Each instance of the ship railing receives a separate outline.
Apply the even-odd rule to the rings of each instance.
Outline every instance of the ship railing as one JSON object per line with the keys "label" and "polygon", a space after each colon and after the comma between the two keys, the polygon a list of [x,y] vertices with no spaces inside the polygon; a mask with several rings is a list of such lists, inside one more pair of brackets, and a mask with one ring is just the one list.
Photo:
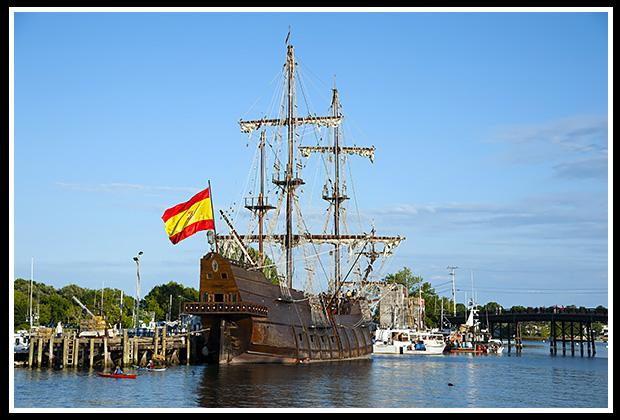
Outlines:
{"label": "ship railing", "polygon": [[242,314],[256,316],[268,316],[268,306],[254,303],[238,302],[231,302],[227,303],[219,302],[185,302],[185,313],[196,315],[205,314]]}

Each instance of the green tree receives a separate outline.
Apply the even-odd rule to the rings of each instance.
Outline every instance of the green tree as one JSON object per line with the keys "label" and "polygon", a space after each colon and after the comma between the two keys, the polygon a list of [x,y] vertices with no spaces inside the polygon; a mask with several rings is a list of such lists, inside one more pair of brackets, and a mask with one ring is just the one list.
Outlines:
{"label": "green tree", "polygon": [[29,306],[29,298],[27,294],[16,288],[14,288],[14,329],[16,330],[29,328],[29,320],[28,316]]}
{"label": "green tree", "polygon": [[413,292],[417,282],[418,283],[422,280],[421,276],[413,276],[411,269],[407,267],[405,267],[394,274],[388,274],[384,277],[383,281],[393,283],[401,284],[405,286],[409,294]]}
{"label": "green tree", "polygon": [[71,303],[61,296],[56,294],[54,294],[47,297],[47,304],[49,307],[49,318],[50,322],[55,323],[59,321],[63,323],[69,323],[69,317],[72,311]]}
{"label": "green tree", "polygon": [[[195,289],[190,287],[186,287],[171,280],[169,283],[154,287],[144,298],[143,308],[147,311],[154,312],[156,321],[165,321],[169,313],[171,320],[176,319],[179,313],[179,302],[181,302],[181,312],[185,301],[195,302],[199,300],[199,292]],[[172,307],[170,304],[170,296],[172,296]]]}
{"label": "green tree", "polygon": [[495,314],[497,309],[498,313],[501,309],[503,312],[503,308],[499,303],[495,302],[489,302],[483,306],[481,313],[482,312],[490,314]]}

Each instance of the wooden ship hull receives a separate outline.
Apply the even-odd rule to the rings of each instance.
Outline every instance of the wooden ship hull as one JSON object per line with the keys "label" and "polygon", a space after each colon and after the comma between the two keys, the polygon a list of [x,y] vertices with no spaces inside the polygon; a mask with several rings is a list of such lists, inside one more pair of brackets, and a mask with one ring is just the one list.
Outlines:
{"label": "wooden ship hull", "polygon": [[292,289],[289,297],[283,296],[280,286],[271,284],[260,270],[256,270],[243,263],[229,259],[212,252],[202,257],[200,276],[200,302],[186,302],[185,313],[201,316],[209,362],[225,364],[264,363],[297,363],[369,358],[372,351],[370,326],[364,322],[360,302],[353,299],[343,299],[332,303],[328,311],[328,322],[317,323],[310,300],[303,292]]}

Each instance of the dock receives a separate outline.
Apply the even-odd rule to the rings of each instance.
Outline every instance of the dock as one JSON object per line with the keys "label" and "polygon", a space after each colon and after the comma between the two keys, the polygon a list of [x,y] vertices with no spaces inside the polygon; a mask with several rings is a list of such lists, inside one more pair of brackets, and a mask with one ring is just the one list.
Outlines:
{"label": "dock", "polygon": [[59,338],[55,334],[33,333],[30,339],[27,366],[34,367],[73,368],[83,367],[112,368],[116,365],[127,367],[134,365],[144,366],[150,359],[156,364],[169,366],[196,363],[200,355],[197,349],[201,349],[204,344],[202,330],[173,335],[167,334],[165,326],[161,328],[156,328],[152,336],[145,337],[137,336],[129,336],[127,330],[115,337],[79,337],[75,331],[64,332]]}

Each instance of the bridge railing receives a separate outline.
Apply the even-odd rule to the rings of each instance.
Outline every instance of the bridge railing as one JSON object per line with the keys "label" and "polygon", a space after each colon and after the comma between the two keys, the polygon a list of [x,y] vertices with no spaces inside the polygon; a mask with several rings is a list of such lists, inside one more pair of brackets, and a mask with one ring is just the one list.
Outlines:
{"label": "bridge railing", "polygon": [[551,314],[559,314],[563,313],[568,314],[581,314],[588,315],[586,314],[601,315],[608,315],[608,309],[602,307],[592,308],[578,307],[580,308],[572,307],[553,306],[551,307],[534,307],[536,308],[529,307],[525,308],[521,307],[513,307],[507,310],[503,310],[498,313],[505,314],[540,314],[544,313]]}

